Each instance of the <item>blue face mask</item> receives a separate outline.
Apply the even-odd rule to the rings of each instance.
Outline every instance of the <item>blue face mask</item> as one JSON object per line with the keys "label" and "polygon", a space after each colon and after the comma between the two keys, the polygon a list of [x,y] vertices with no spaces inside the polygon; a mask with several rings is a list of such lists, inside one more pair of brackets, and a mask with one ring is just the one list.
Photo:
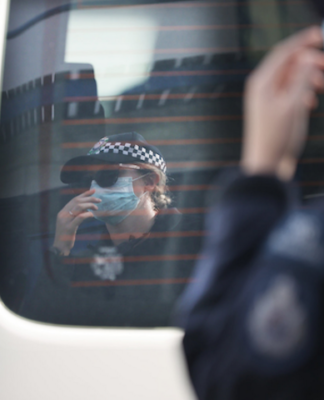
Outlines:
{"label": "blue face mask", "polygon": [[140,199],[134,194],[132,182],[143,177],[136,178],[134,180],[130,177],[120,177],[114,185],[108,188],[103,188],[98,185],[96,181],[92,180],[90,189],[94,189],[96,190],[93,196],[102,200],[101,203],[96,203],[99,211],[90,210],[96,219],[105,223],[116,225],[122,222],[131,212],[135,210],[139,203]]}

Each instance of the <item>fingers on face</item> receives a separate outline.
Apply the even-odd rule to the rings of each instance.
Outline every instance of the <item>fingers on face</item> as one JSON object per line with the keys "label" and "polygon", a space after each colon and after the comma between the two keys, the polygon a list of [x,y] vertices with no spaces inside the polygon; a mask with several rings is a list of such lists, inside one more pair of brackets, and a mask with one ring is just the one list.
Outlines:
{"label": "fingers on face", "polygon": [[85,212],[76,216],[71,223],[71,227],[74,228],[78,228],[81,223],[85,220],[89,218],[93,218],[93,216],[92,212]]}
{"label": "fingers on face", "polygon": [[71,209],[67,210],[62,210],[60,213],[60,218],[64,219],[66,218],[70,219],[72,218],[73,219],[86,212],[89,210],[93,210],[97,212],[98,208],[94,203],[87,202],[89,203],[80,203],[76,205]]}
{"label": "fingers on face", "polygon": [[93,195],[95,193],[95,189],[90,189],[86,191],[75,197],[77,198],[81,198]]}
{"label": "fingers on face", "polygon": [[98,198],[94,197],[82,197],[77,200],[79,204],[80,203],[91,202],[96,203],[100,203],[102,200]]}
{"label": "fingers on face", "polygon": [[84,211],[88,209],[94,210],[98,210],[98,208],[94,203],[90,202],[87,202],[83,203],[79,203],[76,207],[75,212],[79,213]]}
{"label": "fingers on face", "polygon": [[91,196],[86,196],[83,194],[84,196],[82,197],[78,196],[72,199],[65,207],[66,210],[72,210],[79,206],[78,205],[82,204],[91,203],[100,203],[102,200],[98,198]]}

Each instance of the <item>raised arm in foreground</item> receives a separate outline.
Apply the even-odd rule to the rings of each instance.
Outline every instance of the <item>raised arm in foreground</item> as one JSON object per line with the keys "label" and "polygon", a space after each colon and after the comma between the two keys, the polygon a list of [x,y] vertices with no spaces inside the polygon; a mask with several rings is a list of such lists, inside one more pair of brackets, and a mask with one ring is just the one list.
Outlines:
{"label": "raised arm in foreground", "polygon": [[236,177],[229,179],[221,200],[209,216],[209,236],[205,245],[203,257],[197,268],[196,281],[183,296],[180,308],[183,312],[182,323],[185,329],[184,348],[190,376],[200,400],[223,399],[264,399],[287,400],[323,398],[324,390],[321,378],[323,326],[319,317],[321,290],[321,266],[324,272],[324,256],[321,251],[324,243],[324,211],[294,211],[289,199],[293,195],[288,183],[294,172],[297,159],[305,141],[309,113],[316,104],[316,92],[323,89],[324,54],[319,50],[322,42],[321,30],[313,27],[290,38],[276,47],[248,80],[245,97],[245,134],[240,173]]}

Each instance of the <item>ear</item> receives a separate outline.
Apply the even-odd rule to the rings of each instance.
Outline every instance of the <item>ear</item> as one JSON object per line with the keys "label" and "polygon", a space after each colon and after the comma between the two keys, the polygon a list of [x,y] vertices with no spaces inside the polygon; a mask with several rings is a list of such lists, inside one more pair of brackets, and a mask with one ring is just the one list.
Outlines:
{"label": "ear", "polygon": [[147,192],[153,192],[157,184],[159,183],[160,179],[160,178],[156,173],[152,172],[151,174],[144,178],[145,180],[145,186],[144,190]]}

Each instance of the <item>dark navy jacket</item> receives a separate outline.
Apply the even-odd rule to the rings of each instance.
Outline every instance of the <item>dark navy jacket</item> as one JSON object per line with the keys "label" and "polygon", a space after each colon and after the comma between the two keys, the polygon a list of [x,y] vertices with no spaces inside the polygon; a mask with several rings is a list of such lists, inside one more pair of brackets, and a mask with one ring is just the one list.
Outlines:
{"label": "dark navy jacket", "polygon": [[203,256],[196,269],[195,282],[189,286],[181,300],[180,308],[182,315],[181,324],[185,329],[183,344],[190,377],[200,400],[275,400],[324,399],[324,311],[323,304],[324,242],[324,203],[302,208],[294,200],[295,190],[272,177],[246,177],[239,175],[228,180],[226,188],[218,204],[208,216],[207,227],[209,232],[203,250]]}
{"label": "dark navy jacket", "polygon": [[66,325],[150,327],[167,326],[172,323],[171,316],[174,304],[190,279],[194,263],[200,250],[201,234],[200,218],[193,215],[182,215],[175,209],[167,209],[158,215],[150,232],[140,239],[132,239],[115,246],[111,240],[105,225],[94,220],[91,224],[79,228],[75,245],[68,257],[57,257],[48,250],[53,241],[53,237],[33,239],[30,248],[30,272],[29,276],[33,276],[33,283],[20,311],[22,316],[38,321]]}

